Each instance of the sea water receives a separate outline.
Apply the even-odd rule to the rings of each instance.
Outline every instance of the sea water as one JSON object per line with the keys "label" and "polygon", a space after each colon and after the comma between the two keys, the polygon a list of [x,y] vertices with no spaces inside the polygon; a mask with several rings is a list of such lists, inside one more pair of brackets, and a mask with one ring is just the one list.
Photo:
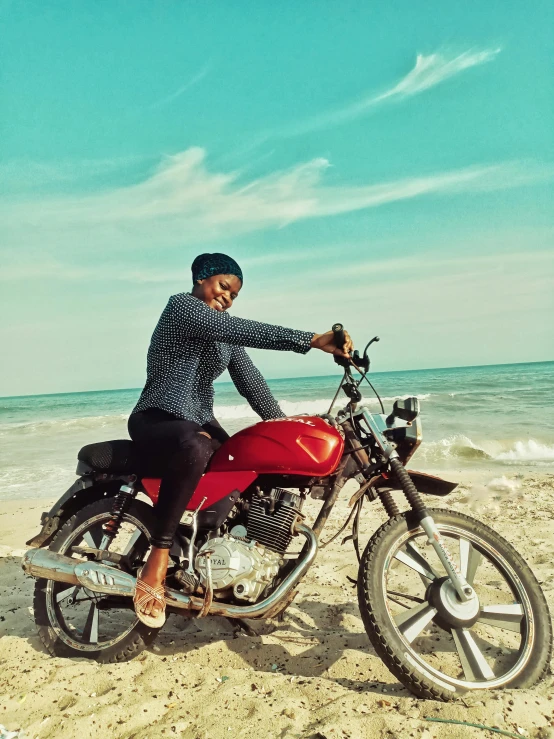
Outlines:
{"label": "sea water", "polygon": [[[394,400],[413,395],[420,399],[424,441],[409,464],[411,468],[441,473],[452,479],[471,471],[480,471],[483,476],[512,478],[532,471],[554,473],[554,362],[372,373],[370,379],[381,396],[387,414],[391,411]],[[0,498],[7,499],[43,497],[55,498],[67,489],[75,478],[77,452],[83,445],[110,439],[127,438],[126,420],[140,393],[140,389],[0,398]],[[327,413],[340,379],[339,370],[332,376],[272,380],[268,383],[286,415]],[[215,416],[230,434],[260,420],[231,383],[215,383]],[[379,404],[370,387],[363,382],[363,403],[373,412],[379,412]],[[335,403],[335,412],[348,401],[342,392]]]}

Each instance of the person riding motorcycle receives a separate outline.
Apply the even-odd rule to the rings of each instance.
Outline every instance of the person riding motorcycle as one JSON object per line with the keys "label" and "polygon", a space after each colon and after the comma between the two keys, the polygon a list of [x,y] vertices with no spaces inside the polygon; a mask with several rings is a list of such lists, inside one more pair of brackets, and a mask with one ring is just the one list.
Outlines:
{"label": "person riding motorcycle", "polygon": [[[353,344],[338,322],[329,333],[320,335],[233,317],[227,312],[243,284],[241,268],[224,255],[202,255],[193,263],[193,290],[171,297],[153,334],[148,356],[148,380],[128,424],[133,440],[113,440],[85,445],[78,453],[77,479],[43,517],[43,526],[22,558],[23,571],[35,578],[33,612],[40,639],[52,657],[86,657],[111,664],[132,658],[153,642],[165,619],[166,606],[186,617],[222,616],[235,621],[272,618],[286,611],[318,553],[318,540],[348,480],[359,484],[348,519],[330,541],[350,525],[358,561],[357,600],[363,624],[376,654],[404,686],[419,698],[449,701],[472,689],[529,688],[547,675],[552,655],[552,627],[546,598],[535,575],[513,546],[491,528],[464,513],[427,505],[430,496],[449,495],[457,484],[406,467],[423,440],[419,399],[413,396],[397,398],[389,415],[375,390],[380,409],[372,412],[359,387],[370,367],[369,348],[378,337],[347,359]],[[329,414],[286,418],[244,350],[244,346],[306,353],[312,346],[333,353],[344,371]],[[213,417],[213,382],[227,367],[239,391],[264,420],[228,436]],[[359,533],[363,506],[379,501],[387,516],[361,550]],[[322,503],[311,527],[304,520],[301,506],[308,495]],[[346,406],[331,414],[340,390],[349,398]],[[402,491],[407,507],[402,511],[393,491]],[[131,597],[136,610],[127,609]]]}
{"label": "person riding motorcycle", "polygon": [[346,331],[344,347],[336,346],[333,331],[318,334],[231,316],[227,314],[244,283],[242,270],[234,259],[222,253],[198,255],[192,265],[192,291],[172,296],[162,314],[152,336],[147,359],[147,380],[138,402],[129,418],[128,429],[141,454],[161,470],[162,481],[158,501],[154,510],[156,525],[152,538],[150,554],[137,579],[134,602],[137,617],[148,626],[159,628],[165,623],[164,581],[168,566],[170,549],[180,520],[215,449],[229,437],[213,415],[214,380],[227,368],[238,391],[263,420],[285,417],[261,374],[253,364],[244,347],[290,351],[305,354],[312,348],[348,358],[354,344]]}

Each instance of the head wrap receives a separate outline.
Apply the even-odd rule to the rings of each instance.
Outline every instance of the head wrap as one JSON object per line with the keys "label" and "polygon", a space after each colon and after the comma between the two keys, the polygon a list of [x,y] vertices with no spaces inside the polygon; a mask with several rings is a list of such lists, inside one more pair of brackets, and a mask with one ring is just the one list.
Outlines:
{"label": "head wrap", "polygon": [[207,253],[198,256],[194,260],[191,268],[192,272],[193,284],[201,279],[205,279],[218,274],[231,274],[236,276],[244,283],[242,271],[236,261],[230,257],[222,253],[215,253],[211,254]]}

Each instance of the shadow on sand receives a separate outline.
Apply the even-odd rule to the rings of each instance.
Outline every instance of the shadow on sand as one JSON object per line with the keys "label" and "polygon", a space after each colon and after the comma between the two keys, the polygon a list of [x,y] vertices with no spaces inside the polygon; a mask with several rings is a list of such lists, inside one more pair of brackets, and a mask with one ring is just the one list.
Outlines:
{"label": "shadow on sand", "polygon": [[[166,627],[160,633],[154,647],[155,652],[164,656],[190,653],[215,642],[222,642],[248,666],[260,673],[279,673],[294,676],[297,685],[314,678],[322,677],[353,691],[391,692],[410,695],[392,676],[390,683],[370,677],[376,660],[379,664],[379,672],[383,671],[381,660],[375,653],[365,632],[348,630],[341,624],[345,615],[359,618],[358,605],[353,602],[333,604],[306,598],[297,601],[287,610],[282,621],[274,620],[269,621],[257,620],[247,622],[247,632],[231,620],[215,617],[203,619],[185,618],[178,614],[170,616]],[[328,671],[348,654],[347,671],[360,678],[331,676]],[[272,636],[270,643],[262,637]]]}
{"label": "shadow on sand", "polygon": [[[300,683],[318,677],[323,677],[351,690],[381,692],[385,690],[409,694],[391,677],[390,683],[371,678],[371,663],[379,659],[375,654],[364,631],[350,630],[343,625],[344,616],[359,617],[358,607],[355,602],[332,604],[309,598],[303,598],[298,599],[286,612],[282,621],[248,621],[246,631],[236,622],[218,617],[201,619],[185,617],[179,613],[171,614],[150,651],[162,657],[190,654],[216,642],[224,643],[243,663],[259,673],[278,673],[289,675]],[[32,610],[34,579],[26,577],[22,571],[20,557],[7,557],[0,560],[0,636],[18,637],[25,640],[33,650],[46,654],[46,650],[38,636]],[[352,672],[353,677],[332,677],[328,671],[348,653],[347,672]],[[270,642],[262,637],[272,636]]]}

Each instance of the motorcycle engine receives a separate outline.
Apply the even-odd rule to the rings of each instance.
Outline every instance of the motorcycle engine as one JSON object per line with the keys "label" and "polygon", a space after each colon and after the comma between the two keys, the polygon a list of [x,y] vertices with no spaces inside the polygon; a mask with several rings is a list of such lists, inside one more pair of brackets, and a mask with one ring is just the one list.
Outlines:
{"label": "motorcycle engine", "polygon": [[255,498],[251,501],[246,526],[235,526],[230,533],[207,540],[198,552],[195,562],[195,568],[204,587],[207,583],[207,553],[211,551],[210,558],[212,585],[215,592],[231,589],[235,598],[255,603],[263,591],[273,580],[284,562],[283,556],[292,538],[292,526],[301,508],[303,498],[285,490],[276,488],[269,495]]}
{"label": "motorcycle engine", "polygon": [[264,549],[254,541],[244,542],[228,534],[221,537],[210,539],[201,547],[196,558],[196,568],[203,586],[207,584],[206,552],[211,551],[210,559],[212,583],[214,591],[219,591],[231,588],[234,596],[240,600],[255,602],[263,590],[275,577],[283,560],[280,554]]}

